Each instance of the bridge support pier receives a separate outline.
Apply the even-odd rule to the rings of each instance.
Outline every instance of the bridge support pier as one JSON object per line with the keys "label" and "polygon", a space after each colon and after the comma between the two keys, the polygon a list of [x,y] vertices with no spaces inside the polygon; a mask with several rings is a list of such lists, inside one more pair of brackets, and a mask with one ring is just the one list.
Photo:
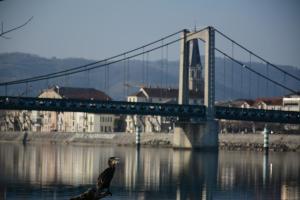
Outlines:
{"label": "bridge support pier", "polygon": [[190,122],[177,122],[175,125],[173,141],[173,148],[197,149],[208,150],[217,150],[218,148],[218,133],[219,129],[218,122],[217,120],[208,120],[206,121],[194,123]]}

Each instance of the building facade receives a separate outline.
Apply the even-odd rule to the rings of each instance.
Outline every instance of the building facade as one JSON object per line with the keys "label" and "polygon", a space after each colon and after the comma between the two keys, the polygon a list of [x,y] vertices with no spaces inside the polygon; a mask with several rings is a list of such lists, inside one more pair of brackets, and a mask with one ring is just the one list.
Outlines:
{"label": "building facade", "polygon": [[[100,132],[102,133],[113,132],[114,126],[114,115],[108,114],[98,114],[79,112],[60,112],[44,111],[40,111],[39,115],[42,120],[41,131],[46,132],[58,131],[61,132]],[[45,90],[37,97],[42,98],[48,98],[71,99],[94,100],[108,101],[112,99],[103,92],[92,88],[80,88],[62,87],[56,86]]]}
{"label": "building facade", "polygon": [[282,110],[283,108],[283,98],[281,97],[273,97],[269,98],[259,98],[255,100],[254,108],[260,109],[273,110]]}
{"label": "building facade", "polygon": [[283,109],[289,111],[295,111],[300,112],[300,92],[296,94],[294,94],[288,95],[283,98]]}
{"label": "building facade", "polygon": [[32,111],[20,110],[22,111],[16,110],[1,110],[0,113],[0,131],[27,131],[25,130],[32,131],[39,131],[41,123],[40,124],[38,113],[37,111]]}
{"label": "building facade", "polygon": [[[300,92],[299,92],[295,94],[286,95],[283,99],[283,110],[289,111],[293,111],[300,112]],[[300,125],[291,124],[287,124],[284,126],[286,130],[290,130],[299,131],[300,129]]]}

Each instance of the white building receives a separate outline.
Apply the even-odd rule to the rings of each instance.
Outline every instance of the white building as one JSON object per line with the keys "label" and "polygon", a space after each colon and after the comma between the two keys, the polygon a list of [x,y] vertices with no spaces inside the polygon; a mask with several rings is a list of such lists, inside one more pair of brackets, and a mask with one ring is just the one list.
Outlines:
{"label": "white building", "polygon": [[[300,112],[300,92],[293,94],[288,95],[283,98],[283,110],[290,111],[295,111]],[[286,130],[300,130],[300,126],[299,125],[291,124],[286,124],[285,127]]]}
{"label": "white building", "polygon": [[281,97],[271,97],[269,98],[260,98],[256,99],[253,107],[258,109],[275,110],[282,110],[283,98]]}
{"label": "white building", "polygon": [[39,130],[39,124],[37,120],[37,111],[17,110],[2,110],[0,113],[0,131],[23,131],[27,130],[31,131],[35,131]]}
{"label": "white building", "polygon": [[295,94],[288,95],[283,98],[283,109],[289,111],[296,111],[300,112],[300,91],[299,93]]}
{"label": "white building", "polygon": [[[78,112],[60,112],[40,111],[39,114],[42,120],[41,131],[48,132],[54,131],[73,132],[113,132],[114,124],[114,115],[108,114],[98,114]],[[81,88],[61,87],[55,86],[55,87],[45,90],[37,97],[42,98],[52,98],[65,99],[98,100],[107,101],[112,99],[103,92],[92,88]]]}

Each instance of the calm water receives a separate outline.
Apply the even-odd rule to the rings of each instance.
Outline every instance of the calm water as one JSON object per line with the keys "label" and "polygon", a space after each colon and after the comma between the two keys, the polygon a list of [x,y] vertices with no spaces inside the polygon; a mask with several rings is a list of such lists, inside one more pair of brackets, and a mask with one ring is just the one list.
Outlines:
{"label": "calm water", "polygon": [[75,145],[30,145],[24,146],[17,144],[0,143],[0,199],[67,199],[84,191],[94,184],[100,172],[105,169],[108,157],[117,156],[121,158],[121,162],[117,169],[113,180],[111,189],[113,196],[106,199],[177,199],[287,199],[300,199],[300,153],[270,153],[268,157],[259,152],[220,151],[219,153],[210,153],[183,151],[161,148],[143,148],[138,152],[133,147],[95,147]]}

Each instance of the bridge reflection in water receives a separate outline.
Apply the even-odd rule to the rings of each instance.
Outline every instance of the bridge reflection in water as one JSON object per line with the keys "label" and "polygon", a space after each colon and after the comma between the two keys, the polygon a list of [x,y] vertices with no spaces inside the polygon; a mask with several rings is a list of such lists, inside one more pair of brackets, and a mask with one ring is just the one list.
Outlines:
{"label": "bridge reflection in water", "polygon": [[0,186],[1,198],[5,197],[15,199],[38,199],[43,198],[66,199],[85,190],[95,183],[98,175],[106,166],[108,157],[113,155],[121,157],[121,161],[112,183],[113,199],[236,199],[263,199],[267,198],[276,199],[282,198],[293,199],[300,199],[300,174],[299,170],[300,166],[299,153],[272,153],[266,158],[262,152],[228,152],[222,151],[216,153],[184,151],[162,148],[141,148],[140,151],[130,147],[96,147],[76,145],[31,145],[25,146],[9,143],[1,143],[0,148]]}

